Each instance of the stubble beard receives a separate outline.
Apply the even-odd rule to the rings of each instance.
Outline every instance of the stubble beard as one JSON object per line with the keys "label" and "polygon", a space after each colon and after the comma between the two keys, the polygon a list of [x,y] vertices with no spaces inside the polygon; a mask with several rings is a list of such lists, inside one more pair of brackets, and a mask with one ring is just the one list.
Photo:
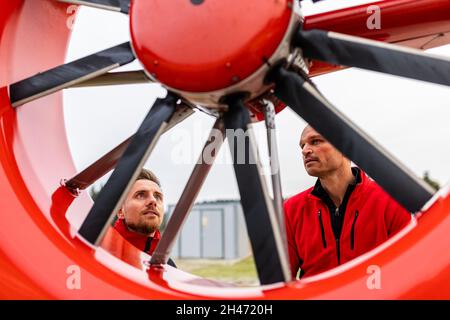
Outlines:
{"label": "stubble beard", "polygon": [[129,222],[125,219],[125,223],[128,229],[131,231],[137,232],[137,233],[148,236],[157,230],[159,226],[157,222],[145,221],[141,221],[137,223],[133,223]]}

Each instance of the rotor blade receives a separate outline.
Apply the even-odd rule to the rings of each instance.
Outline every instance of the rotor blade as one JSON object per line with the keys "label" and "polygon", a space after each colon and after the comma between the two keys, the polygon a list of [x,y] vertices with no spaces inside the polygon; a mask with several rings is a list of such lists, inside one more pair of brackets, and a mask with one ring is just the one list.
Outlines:
{"label": "rotor blade", "polygon": [[366,134],[322,96],[315,86],[298,75],[283,68],[276,68],[269,77],[276,83],[275,95],[283,101],[340,151],[365,171],[387,192],[400,204],[411,212],[418,212],[428,200],[432,197],[433,191],[426,183],[419,179],[381,146]]}
{"label": "rotor blade", "polygon": [[[75,176],[64,182],[64,186],[77,194],[79,190],[85,189],[103,176],[115,167],[118,161],[125,151],[134,135],[125,140],[117,146],[80,172],[75,175]],[[194,113],[194,110],[190,107],[183,105],[178,105],[176,111],[170,120],[163,133],[165,133],[179,123],[183,121]]]}
{"label": "rotor blade", "polygon": [[69,88],[95,87],[98,86],[112,86],[116,85],[137,84],[152,83],[152,82],[145,73],[144,71],[140,70],[138,71],[110,72],[89,80],[73,85]]}
{"label": "rotor blade", "polygon": [[[278,282],[286,282],[291,280],[291,275],[289,269],[289,261],[285,249],[273,203],[268,194],[264,178],[256,162],[256,147],[252,131],[248,127],[250,120],[249,114],[241,99],[234,99],[229,102],[229,110],[224,116],[227,137],[232,155],[234,168],[249,236],[260,282],[262,285]],[[247,134],[249,139],[244,138]]]}
{"label": "rotor blade", "polygon": [[122,44],[66,64],[57,67],[15,83],[10,86],[10,99],[13,107],[19,106],[31,101],[50,94],[57,91],[94,78],[120,66],[130,63],[135,59],[129,41]]}
{"label": "rotor blade", "polygon": [[168,262],[169,256],[177,237],[193,206],[199,192],[210,170],[223,142],[225,133],[223,119],[219,118],[216,121],[211,131],[207,141],[203,148],[200,156],[178,202],[175,207],[166,226],[163,234],[151,258],[150,264],[154,265],[165,264]]}
{"label": "rotor blade", "polygon": [[114,11],[121,12],[127,14],[129,13],[130,1],[131,0],[58,0],[58,1],[71,4],[88,6],[96,8]]}
{"label": "rotor blade", "polygon": [[79,231],[79,234],[91,244],[98,245],[104,234],[133,184],[141,169],[166,126],[171,116],[174,114],[178,98],[169,92],[165,99],[157,99],[138,130],[131,140],[128,146],[117,164],[116,168],[100,193]]}
{"label": "rotor blade", "polygon": [[360,68],[404,77],[450,86],[450,58],[425,53],[419,50],[353,36],[319,30],[304,31],[300,30],[297,34],[294,40],[294,45],[301,48],[305,57],[319,60],[334,64]]}

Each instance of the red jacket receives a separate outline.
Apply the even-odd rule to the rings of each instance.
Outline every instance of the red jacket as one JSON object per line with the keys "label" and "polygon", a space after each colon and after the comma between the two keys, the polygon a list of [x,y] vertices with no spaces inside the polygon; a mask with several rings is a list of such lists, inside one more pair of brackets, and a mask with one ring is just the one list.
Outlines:
{"label": "red jacket", "polygon": [[152,237],[145,236],[135,232],[128,230],[124,223],[123,219],[119,219],[114,223],[114,228],[129,242],[137,248],[144,252],[145,252],[151,255],[154,251],[160,239],[160,234],[159,230],[156,230],[154,236]]}
{"label": "red jacket", "polygon": [[356,185],[348,200],[345,211],[341,234],[339,239],[335,239],[331,223],[330,211],[327,205],[319,198],[311,193],[313,187],[287,200],[284,205],[289,255],[292,274],[294,278],[301,267],[301,276],[310,276],[330,269],[348,261],[376,247],[405,226],[412,220],[411,215],[361,171],[361,182]]}
{"label": "red jacket", "polygon": [[[161,236],[160,231],[156,230],[153,237],[145,236],[135,232],[128,230],[125,224],[123,219],[119,219],[115,222],[114,227],[121,235],[123,237],[134,246],[140,250],[150,255],[152,255],[158,244],[160,240]],[[177,267],[174,261],[170,257],[167,262],[167,264],[173,267]]]}

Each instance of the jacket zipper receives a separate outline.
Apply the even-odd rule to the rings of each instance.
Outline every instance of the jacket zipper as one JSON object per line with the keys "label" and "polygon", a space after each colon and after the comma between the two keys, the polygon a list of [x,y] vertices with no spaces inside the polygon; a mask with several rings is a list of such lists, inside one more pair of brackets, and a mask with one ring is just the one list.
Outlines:
{"label": "jacket zipper", "polygon": [[339,208],[338,206],[335,210],[335,213],[334,213],[337,218],[339,215]]}
{"label": "jacket zipper", "polygon": [[[338,261],[338,265],[340,265],[340,240],[341,239],[337,238],[334,240],[336,241],[337,257]],[[339,208],[338,206],[335,210],[334,215],[337,217],[339,217]]]}
{"label": "jacket zipper", "polygon": [[358,217],[359,213],[360,212],[356,211],[355,214],[354,220],[352,225],[351,234],[351,250],[354,250],[354,233],[356,221]]}
{"label": "jacket zipper", "polygon": [[151,247],[152,238],[148,237],[145,244],[144,252],[151,254],[150,253],[149,251]]}
{"label": "jacket zipper", "polygon": [[321,210],[322,209],[319,209],[318,214],[319,221],[320,223],[321,231],[323,246],[325,249],[327,246],[327,245],[326,241],[324,228],[322,219]]}

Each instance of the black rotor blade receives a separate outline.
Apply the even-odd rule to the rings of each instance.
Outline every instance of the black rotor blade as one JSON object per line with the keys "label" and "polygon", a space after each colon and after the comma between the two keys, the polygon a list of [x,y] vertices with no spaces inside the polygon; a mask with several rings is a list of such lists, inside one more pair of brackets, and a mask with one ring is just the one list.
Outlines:
{"label": "black rotor blade", "polygon": [[301,48],[305,57],[315,59],[334,64],[360,68],[404,77],[450,86],[450,58],[425,53],[419,50],[353,36],[319,30],[315,30],[307,31],[299,30],[294,40],[294,45]]}
{"label": "black rotor blade", "polygon": [[332,105],[321,94],[312,84],[296,74],[281,67],[272,71],[269,78],[276,83],[275,95],[284,102],[340,151],[364,170],[387,192],[410,212],[418,212],[432,196],[434,192],[426,183],[419,179],[390,154],[380,145],[372,139]]}
{"label": "black rotor blade", "polygon": [[130,1],[131,0],[58,0],[58,1],[72,4],[89,6],[92,7],[102,9],[115,11],[120,12],[127,14],[129,13]]}
{"label": "black rotor blade", "polygon": [[126,85],[131,84],[147,84],[152,82],[143,70],[138,70],[136,71],[108,72],[93,79],[71,86],[71,88],[93,87],[104,86]]}
{"label": "black rotor blade", "polygon": [[277,221],[277,217],[266,187],[264,178],[255,162],[256,155],[253,149],[255,145],[251,138],[239,137],[239,131],[246,132],[251,119],[241,99],[234,99],[229,102],[230,110],[226,113],[224,118],[227,137],[232,154],[235,174],[237,181],[248,232],[259,278],[261,284],[269,284],[277,282],[286,282],[291,280],[288,258]]}
{"label": "black rotor blade", "polygon": [[163,132],[169,120],[175,111],[178,98],[169,92],[165,99],[157,99],[138,130],[131,140],[128,146],[119,161],[114,171],[100,193],[79,231],[80,235],[89,242],[96,245],[102,237],[114,215],[118,210],[127,193],[133,184],[141,169],[151,152],[159,137]]}
{"label": "black rotor blade", "polygon": [[15,83],[10,86],[10,99],[13,106],[16,107],[31,101],[50,94],[57,91],[96,77],[106,73],[111,70],[132,62],[135,58],[129,42],[122,44],[96,53],[72,62],[57,67]]}

